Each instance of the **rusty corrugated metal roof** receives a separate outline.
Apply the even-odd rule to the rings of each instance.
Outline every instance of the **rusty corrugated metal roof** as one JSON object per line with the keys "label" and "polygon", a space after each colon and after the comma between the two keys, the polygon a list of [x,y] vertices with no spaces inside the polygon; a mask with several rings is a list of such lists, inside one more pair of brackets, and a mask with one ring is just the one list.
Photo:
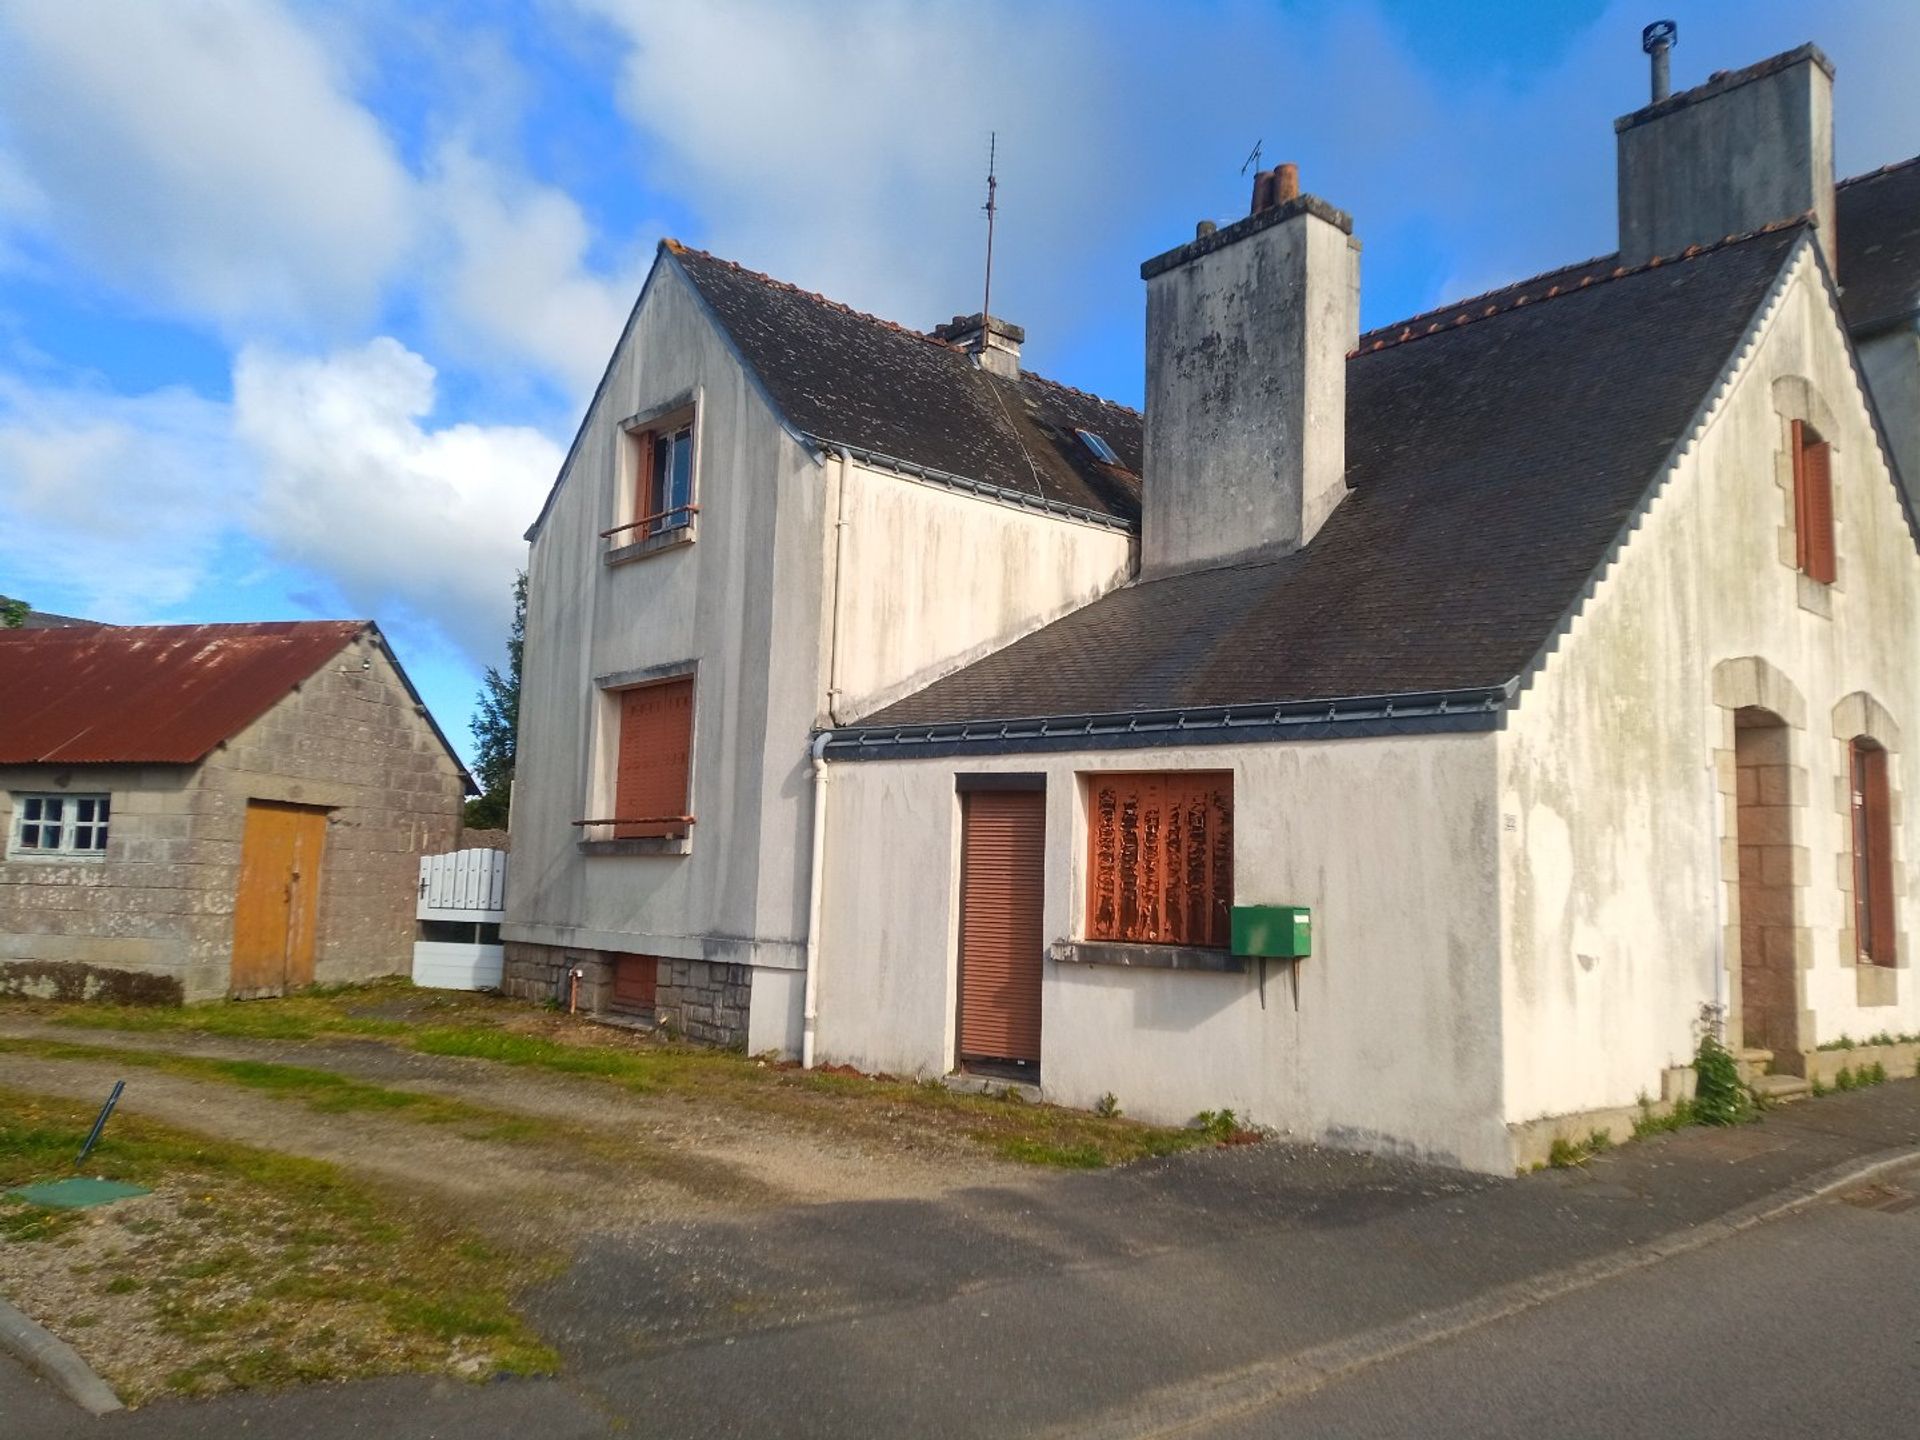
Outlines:
{"label": "rusty corrugated metal roof", "polygon": [[193,763],[254,721],[368,627],[368,621],[317,621],[0,631],[0,764],[61,763]]}

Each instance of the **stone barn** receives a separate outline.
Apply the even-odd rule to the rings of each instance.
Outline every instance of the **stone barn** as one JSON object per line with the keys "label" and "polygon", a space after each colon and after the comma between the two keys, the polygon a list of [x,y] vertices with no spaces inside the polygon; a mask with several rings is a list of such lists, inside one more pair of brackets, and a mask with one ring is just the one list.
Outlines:
{"label": "stone barn", "polygon": [[166,1002],[279,994],[310,984],[405,973],[410,965],[419,854],[454,848],[471,780],[374,623],[330,621],[135,627],[96,626],[0,632],[0,994]]}

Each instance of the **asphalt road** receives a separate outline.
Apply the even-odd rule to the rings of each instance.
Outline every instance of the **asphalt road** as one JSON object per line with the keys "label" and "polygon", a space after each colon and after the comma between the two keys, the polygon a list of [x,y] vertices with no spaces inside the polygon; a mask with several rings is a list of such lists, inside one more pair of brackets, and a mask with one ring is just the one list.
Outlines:
{"label": "asphalt road", "polygon": [[[1360,1373],[1310,1395],[1185,1432],[1209,1440],[1268,1440],[1272,1437],[1477,1437],[1577,1437],[1751,1440],[1755,1435],[1888,1438],[1920,1430],[1920,1167],[1911,1167],[1854,1201],[1835,1199],[1713,1246],[1599,1285]],[[1885,1197],[1894,1209],[1866,1208],[1885,1191],[1905,1191]]]}

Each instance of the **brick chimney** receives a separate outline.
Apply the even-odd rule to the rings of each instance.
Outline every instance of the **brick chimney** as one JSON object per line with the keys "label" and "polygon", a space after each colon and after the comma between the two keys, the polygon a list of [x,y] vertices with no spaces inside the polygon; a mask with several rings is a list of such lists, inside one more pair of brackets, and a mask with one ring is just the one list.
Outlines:
{"label": "brick chimney", "polygon": [[1296,167],[1288,163],[1256,177],[1250,215],[1222,228],[1203,221],[1193,241],[1144,263],[1141,274],[1147,283],[1146,414],[1142,531],[1142,576],[1216,566],[1239,558],[1284,554],[1306,545],[1345,494],[1346,358],[1358,342],[1358,246],[1349,216],[1316,197],[1299,193]]}
{"label": "brick chimney", "polygon": [[[1698,87],[1665,97],[1616,120],[1620,252],[1622,264],[1633,265],[1814,211],[1818,220],[1817,237],[1830,270],[1835,268],[1835,215],[1831,62],[1810,43],[1736,72],[1718,72]],[[1654,93],[1663,88],[1665,56],[1674,39],[1669,21],[1661,35],[1650,25],[1646,47],[1655,64]]]}
{"label": "brick chimney", "polygon": [[968,351],[983,368],[1009,379],[1017,378],[1020,372],[1020,357],[1025,329],[999,318],[977,313],[969,316],[956,316],[948,323],[934,327],[935,336]]}

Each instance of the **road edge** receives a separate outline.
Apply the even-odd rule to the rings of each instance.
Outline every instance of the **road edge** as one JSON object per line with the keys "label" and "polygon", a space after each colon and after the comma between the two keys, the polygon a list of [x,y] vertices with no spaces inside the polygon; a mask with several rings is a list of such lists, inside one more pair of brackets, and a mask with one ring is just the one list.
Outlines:
{"label": "road edge", "polygon": [[1245,1415],[1309,1393],[1369,1367],[1445,1341],[1576,1292],[1693,1252],[1804,1208],[1834,1193],[1920,1159],[1920,1146],[1881,1151],[1830,1167],[1789,1187],[1698,1224],[1558,1270],[1502,1286],[1451,1307],[1418,1315],[1276,1359],[1146,1392],[1102,1414],[1069,1422],[1044,1432],[1050,1440],[1162,1440]]}
{"label": "road edge", "polygon": [[75,1404],[97,1417],[125,1408],[113,1390],[72,1347],[42,1327],[0,1297],[0,1352],[10,1355],[60,1389]]}

